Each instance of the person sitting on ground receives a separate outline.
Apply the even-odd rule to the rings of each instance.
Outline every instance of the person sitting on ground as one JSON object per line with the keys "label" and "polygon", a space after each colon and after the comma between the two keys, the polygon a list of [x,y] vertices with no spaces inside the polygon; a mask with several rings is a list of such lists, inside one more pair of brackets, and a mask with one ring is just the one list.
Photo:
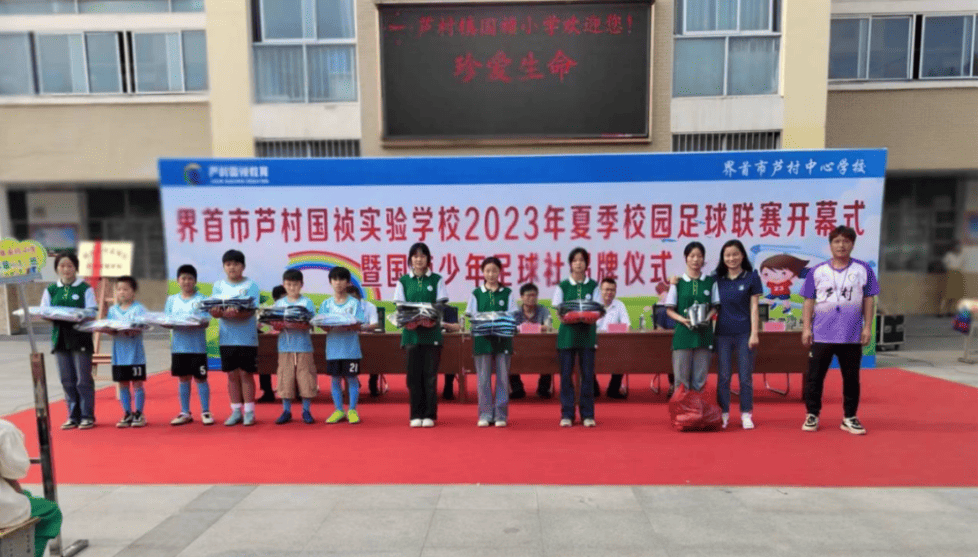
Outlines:
{"label": "person sitting on ground", "polygon": [[19,481],[27,476],[30,464],[23,433],[9,421],[0,419],[0,529],[12,528],[35,516],[39,520],[34,527],[34,557],[43,557],[48,541],[60,535],[62,521],[62,513],[56,502],[34,496],[20,486]]}

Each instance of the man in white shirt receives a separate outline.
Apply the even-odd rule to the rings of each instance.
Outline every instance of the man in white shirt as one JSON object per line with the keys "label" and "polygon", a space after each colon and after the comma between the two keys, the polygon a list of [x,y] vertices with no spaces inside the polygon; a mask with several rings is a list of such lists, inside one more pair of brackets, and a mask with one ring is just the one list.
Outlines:
{"label": "man in white shirt", "polygon": [[[600,289],[602,302],[605,307],[605,315],[596,322],[598,332],[608,332],[608,325],[615,324],[624,324],[630,328],[630,320],[624,305],[620,300],[616,299],[617,287],[615,279],[606,276],[601,282]],[[621,386],[623,374],[613,374],[608,386],[607,396],[616,399],[623,399],[627,396],[627,392],[622,392]],[[595,393],[600,392],[595,378]]]}
{"label": "man in white shirt", "polygon": [[41,520],[35,526],[35,544],[34,553],[35,557],[43,556],[48,541],[57,536],[61,529],[62,514],[56,503],[40,498],[33,497],[29,492],[22,489],[18,481],[26,477],[30,466],[30,459],[27,453],[23,433],[9,421],[0,419],[0,528],[9,528],[22,523],[32,517],[37,517]]}

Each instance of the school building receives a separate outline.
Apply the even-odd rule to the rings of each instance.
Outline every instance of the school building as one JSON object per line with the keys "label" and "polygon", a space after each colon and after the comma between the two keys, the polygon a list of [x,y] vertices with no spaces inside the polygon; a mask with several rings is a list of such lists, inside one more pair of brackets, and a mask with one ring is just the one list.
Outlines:
{"label": "school building", "polygon": [[[413,0],[0,0],[0,230],[4,236],[39,239],[51,248],[69,247],[84,239],[127,240],[135,242],[134,274],[149,285],[142,290],[150,305],[161,305],[166,276],[156,163],[160,157],[321,157],[524,154],[884,147],[890,150],[879,260],[884,304],[893,313],[935,313],[943,284],[941,257],[956,241],[965,241],[967,290],[978,294],[978,231],[966,224],[978,220],[978,0],[640,0],[636,2],[570,2],[595,11],[646,6],[648,21],[627,21],[648,29],[647,47],[626,53],[646,62],[649,87],[642,134],[624,137],[397,140],[385,126],[383,53],[397,32],[453,32],[497,33],[496,18],[484,29],[435,21],[404,26],[395,18],[427,3]],[[453,2],[452,7],[490,16],[512,7],[533,11],[546,2]],[[618,14],[597,22],[560,22],[565,32],[617,33],[625,29]],[[542,32],[541,22],[511,22],[511,32],[521,28]]]}

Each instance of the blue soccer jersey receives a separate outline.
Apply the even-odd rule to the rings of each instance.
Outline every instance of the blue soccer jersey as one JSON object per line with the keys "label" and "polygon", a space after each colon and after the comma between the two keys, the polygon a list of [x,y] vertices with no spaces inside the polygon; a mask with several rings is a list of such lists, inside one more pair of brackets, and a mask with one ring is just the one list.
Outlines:
{"label": "blue soccer jersey", "polygon": [[[171,352],[175,354],[206,354],[206,331],[203,327],[198,329],[173,329],[171,336]],[[197,303],[206,298],[198,292],[188,299],[184,299],[182,293],[175,294],[168,297],[164,309],[164,313],[169,316],[179,317],[194,316],[205,316],[207,315],[196,307]]]}
{"label": "blue soccer jersey", "polygon": [[[278,351],[292,353],[309,353],[313,351],[310,333],[309,329],[282,329],[278,336]],[[276,301],[274,306],[279,307],[302,306],[314,314],[316,310],[314,304],[310,299],[302,296],[296,301],[290,301],[287,297],[283,297]]]}
{"label": "blue soccer jersey", "polygon": [[[358,332],[349,330],[332,330],[328,333],[325,352],[327,360],[354,360],[362,358]],[[334,297],[324,301],[318,312],[322,314],[331,313],[352,315],[358,322],[363,323],[365,318],[363,307],[356,298],[348,297],[344,304],[337,304]]]}
{"label": "blue soccer jersey", "polygon": [[[141,332],[134,336],[115,335],[112,344],[112,365],[146,365],[146,358],[143,343],[143,335]],[[112,306],[107,313],[107,318],[112,320],[131,321],[136,317],[146,313],[145,307],[138,302],[134,302],[127,310],[123,310],[118,304]]]}
{"label": "blue soccer jersey", "polygon": [[[258,346],[257,322],[256,317],[253,313],[248,319],[237,320],[219,319],[219,342],[221,346]],[[214,283],[211,296],[219,298],[248,297],[253,298],[256,308],[260,303],[260,288],[252,279],[245,278],[241,282],[232,284],[223,279]]]}

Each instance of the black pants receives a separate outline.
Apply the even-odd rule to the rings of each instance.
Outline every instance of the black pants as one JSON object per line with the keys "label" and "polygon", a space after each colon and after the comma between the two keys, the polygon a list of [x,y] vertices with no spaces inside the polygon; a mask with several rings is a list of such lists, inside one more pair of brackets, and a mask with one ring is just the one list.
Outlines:
{"label": "black pants", "polygon": [[271,376],[270,374],[259,374],[259,382],[261,390],[265,393],[273,393],[274,391],[272,387]]}
{"label": "black pants", "polygon": [[623,374],[613,374],[609,382],[607,390],[608,395],[616,394],[620,394],[623,377]]}
{"label": "black pants", "polygon": [[440,361],[441,346],[431,345],[405,345],[407,360],[407,385],[409,390],[410,408],[410,419],[437,419],[437,373]]}
{"label": "black pants", "polygon": [[819,416],[822,405],[822,398],[824,382],[827,372],[834,356],[838,356],[843,382],[843,401],[844,417],[853,417],[857,415],[860,393],[860,385],[859,376],[862,354],[862,346],[858,344],[845,344],[813,343],[810,350],[809,366],[804,381],[803,396],[808,413]]}

